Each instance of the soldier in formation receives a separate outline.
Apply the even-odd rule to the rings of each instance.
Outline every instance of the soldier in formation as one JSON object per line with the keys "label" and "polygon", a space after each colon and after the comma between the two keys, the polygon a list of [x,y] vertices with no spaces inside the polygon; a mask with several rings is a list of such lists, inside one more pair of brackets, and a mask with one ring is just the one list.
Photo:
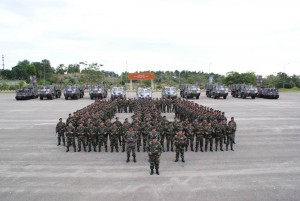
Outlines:
{"label": "soldier in formation", "polygon": [[153,175],[154,171],[154,167],[156,170],[156,174],[158,175],[160,174],[159,171],[160,156],[162,152],[162,147],[158,140],[156,136],[153,136],[147,148],[149,158],[150,166],[150,175]]}

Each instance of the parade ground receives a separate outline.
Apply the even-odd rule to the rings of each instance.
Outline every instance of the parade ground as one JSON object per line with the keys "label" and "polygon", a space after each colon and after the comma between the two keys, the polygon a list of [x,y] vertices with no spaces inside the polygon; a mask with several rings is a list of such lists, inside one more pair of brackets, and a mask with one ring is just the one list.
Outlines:
{"label": "parade ground", "polygon": [[[213,201],[300,201],[300,195],[300,93],[281,93],[279,100],[261,99],[247,99],[233,98],[229,95],[227,99],[210,99],[202,92],[199,100],[191,100],[199,104],[223,111],[228,119],[233,116],[237,124],[235,151],[193,152],[189,149],[185,154],[185,163],[180,162],[174,163],[175,152],[163,152],[160,161],[160,175],[150,175],[148,156],[145,152],[137,152],[137,163],[130,162],[126,163],[126,152],[90,152],[74,152],[72,147],[67,154],[65,146],[57,146],[57,138],[55,134],[55,126],[61,116],[64,122],[69,114],[94,102],[90,100],[87,92],[82,100],[67,100],[63,98],[51,100],[42,100],[36,99],[24,101],[15,101],[15,94],[0,94],[0,201],[59,201],[76,200],[91,201],[95,200],[116,201],[151,201],[155,200],[186,201],[190,200]],[[117,114],[122,122],[133,114]],[[135,92],[127,92],[127,97],[135,97]],[[165,114],[171,121],[175,114]],[[161,97],[161,92],[155,92],[154,97]]]}

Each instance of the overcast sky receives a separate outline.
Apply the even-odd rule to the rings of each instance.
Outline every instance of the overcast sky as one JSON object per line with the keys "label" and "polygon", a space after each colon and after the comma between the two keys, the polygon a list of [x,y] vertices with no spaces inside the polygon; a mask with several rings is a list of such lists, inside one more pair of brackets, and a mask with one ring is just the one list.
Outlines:
{"label": "overcast sky", "polygon": [[126,60],[128,72],[148,70],[192,70],[225,74],[230,71],[246,72],[251,71],[264,75],[285,71],[286,73],[300,75],[300,1],[288,0],[178,0],[37,0],[0,0],[0,54],[5,56],[5,68],[9,69],[17,64],[17,62],[26,59],[32,62],[44,59],[49,59],[53,67],[63,64],[77,63],[82,61],[103,63],[104,70],[119,72],[126,70]]}

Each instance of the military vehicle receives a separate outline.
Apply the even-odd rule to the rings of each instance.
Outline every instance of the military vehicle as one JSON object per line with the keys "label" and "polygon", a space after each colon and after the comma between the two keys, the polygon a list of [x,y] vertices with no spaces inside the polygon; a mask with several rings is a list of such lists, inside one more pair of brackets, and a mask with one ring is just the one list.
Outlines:
{"label": "military vehicle", "polygon": [[162,90],[162,98],[175,99],[177,98],[177,92],[176,87],[168,86],[164,86]]}
{"label": "military vehicle", "polygon": [[52,100],[54,98],[60,98],[61,96],[61,90],[59,86],[51,85],[47,86],[44,86],[40,88],[39,89],[39,94],[40,100],[43,100],[44,98]]}
{"label": "military vehicle", "polygon": [[259,86],[258,91],[257,97],[262,98],[274,99],[278,99],[279,97],[279,93],[278,89],[274,88],[260,87]]}
{"label": "military vehicle", "polygon": [[140,99],[151,99],[152,97],[152,89],[150,88],[139,87],[136,92],[137,98]]}
{"label": "military vehicle", "polygon": [[93,98],[98,99],[96,98],[100,99],[107,98],[107,90],[105,85],[101,84],[97,85],[91,86],[89,93],[90,97],[90,99],[95,99]]}
{"label": "military vehicle", "polygon": [[193,84],[190,84],[186,85],[186,86],[183,91],[183,97],[189,99],[195,97],[197,98],[195,99],[199,99],[201,93],[199,85]]}
{"label": "military vehicle", "polygon": [[123,87],[113,87],[111,93],[111,100],[118,99],[116,98],[125,99],[126,97],[126,93]]}
{"label": "military vehicle", "polygon": [[215,99],[222,97],[224,98],[222,99],[226,99],[228,95],[228,87],[224,85],[216,84],[209,84],[205,86],[206,92],[206,96],[210,98],[213,97]]}
{"label": "military vehicle", "polygon": [[71,85],[73,86],[69,86],[65,87],[64,92],[65,100],[68,100],[69,96],[71,99],[75,99],[77,100],[79,98],[83,98],[84,94],[84,88],[78,85]]}
{"label": "military vehicle", "polygon": [[257,87],[253,86],[254,85],[240,84],[233,84],[229,86],[231,87],[230,88],[232,97],[236,97],[236,98],[240,97],[244,99],[248,97],[251,97],[253,100],[256,97],[258,92]]}
{"label": "military vehicle", "polygon": [[15,99],[18,100],[26,100],[31,99],[32,95],[31,91],[27,88],[22,88],[24,89],[20,89],[16,91],[16,94]]}
{"label": "military vehicle", "polygon": [[179,87],[180,91],[180,95],[183,99],[184,97],[184,89],[190,84],[180,84]]}

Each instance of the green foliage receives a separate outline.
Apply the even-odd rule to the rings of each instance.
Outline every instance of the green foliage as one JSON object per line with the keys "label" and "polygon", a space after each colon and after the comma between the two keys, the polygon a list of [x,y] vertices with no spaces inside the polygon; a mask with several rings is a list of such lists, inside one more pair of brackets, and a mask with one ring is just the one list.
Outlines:
{"label": "green foliage", "polygon": [[237,72],[231,71],[226,74],[226,76],[224,80],[224,84],[228,85],[233,84],[251,84],[256,85],[256,76],[254,72],[241,73],[241,74]]}

